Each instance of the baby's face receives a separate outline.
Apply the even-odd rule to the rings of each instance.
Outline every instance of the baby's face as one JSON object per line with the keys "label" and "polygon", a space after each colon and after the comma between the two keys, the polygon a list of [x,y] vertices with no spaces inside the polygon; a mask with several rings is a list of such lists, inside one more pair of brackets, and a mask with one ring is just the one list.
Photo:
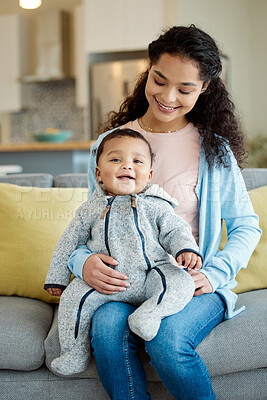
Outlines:
{"label": "baby's face", "polygon": [[151,162],[151,158],[148,146],[143,140],[129,137],[118,137],[120,138],[115,138],[105,143],[104,148],[95,171],[97,180],[102,181],[104,184],[108,192],[117,195],[127,195],[141,192],[151,180],[152,176]]}

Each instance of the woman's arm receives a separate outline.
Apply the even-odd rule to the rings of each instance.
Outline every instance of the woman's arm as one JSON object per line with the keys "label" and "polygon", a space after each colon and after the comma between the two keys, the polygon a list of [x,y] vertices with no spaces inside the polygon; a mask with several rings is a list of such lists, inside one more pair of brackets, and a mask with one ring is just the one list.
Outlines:
{"label": "woman's arm", "polygon": [[255,215],[249,215],[242,217],[225,219],[227,230],[228,240],[223,250],[217,252],[215,256],[211,258],[201,273],[205,274],[212,286],[213,291],[226,285],[230,281],[235,279],[235,277],[241,268],[246,268],[246,267],[253,252],[259,241],[261,233],[258,223],[258,217]]}
{"label": "woman's arm", "polygon": [[[202,225],[202,246],[204,249],[204,267],[200,272],[206,275],[214,291],[228,284],[230,289],[235,287],[235,277],[241,268],[246,268],[252,254],[259,241],[261,234],[258,217],[255,213],[248,194],[246,188],[241,172],[237,165],[236,161],[229,150],[231,165],[227,168],[214,169],[214,173],[211,173],[206,181],[208,187],[205,206],[201,215],[200,225]],[[222,250],[218,250],[220,238],[222,220],[224,220],[227,228],[228,241]]]}
{"label": "woman's arm", "polygon": [[90,251],[86,245],[82,245],[77,248],[71,255],[68,260],[68,267],[72,273],[72,274],[81,279],[83,279],[83,268],[86,261],[93,253]]}

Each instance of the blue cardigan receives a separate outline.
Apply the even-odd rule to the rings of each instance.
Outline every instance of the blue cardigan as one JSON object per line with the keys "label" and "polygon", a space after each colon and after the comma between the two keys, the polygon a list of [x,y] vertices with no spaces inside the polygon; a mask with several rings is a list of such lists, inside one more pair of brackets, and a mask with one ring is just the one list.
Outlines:
{"label": "blue cardigan", "polygon": [[[258,217],[254,211],[240,170],[232,152],[228,148],[229,160],[229,167],[219,166],[209,167],[201,145],[198,181],[196,188],[196,194],[198,198],[199,210],[199,251],[203,258],[203,266],[200,272],[206,275],[213,289],[223,297],[227,306],[225,319],[230,319],[245,308],[235,309],[237,296],[232,290],[237,284],[235,277],[239,270],[246,267],[251,256],[261,236],[261,231],[259,227]],[[86,246],[80,246],[69,259],[68,266],[75,276],[82,278],[83,265],[91,253]],[[101,135],[91,148],[90,155],[88,175],[89,184],[88,197],[92,195],[95,188],[95,176],[96,156],[94,151],[102,140],[110,131]],[[223,250],[218,250],[221,240],[223,219],[226,222],[228,240]]]}

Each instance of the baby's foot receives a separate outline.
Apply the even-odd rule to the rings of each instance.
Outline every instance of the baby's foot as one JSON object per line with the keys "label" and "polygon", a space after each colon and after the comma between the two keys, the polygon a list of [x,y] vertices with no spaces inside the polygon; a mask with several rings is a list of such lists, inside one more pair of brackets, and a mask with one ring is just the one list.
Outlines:
{"label": "baby's foot", "polygon": [[138,314],[136,310],[135,312],[128,317],[128,323],[131,330],[136,334],[146,341],[150,341],[151,340],[156,336],[160,326],[161,320],[162,319],[158,316],[150,313],[140,313]]}
{"label": "baby's foot", "polygon": [[53,360],[51,364],[51,369],[57,374],[63,375],[66,376],[70,375],[77,374],[84,371],[88,367],[90,359],[90,356],[88,352],[86,354],[78,353],[76,352],[75,354],[73,350],[69,352],[68,352]]}

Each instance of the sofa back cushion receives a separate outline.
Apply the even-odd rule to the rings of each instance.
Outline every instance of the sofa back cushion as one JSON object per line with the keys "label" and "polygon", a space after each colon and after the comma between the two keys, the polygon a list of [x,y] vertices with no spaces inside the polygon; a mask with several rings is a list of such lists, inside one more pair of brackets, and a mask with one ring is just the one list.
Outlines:
{"label": "sofa back cushion", "polygon": [[53,185],[55,187],[73,187],[84,188],[88,188],[88,175],[85,173],[68,173],[66,174],[62,174],[58,175],[54,178]]}
{"label": "sofa back cushion", "polygon": [[67,226],[73,218],[76,210],[87,198],[87,189],[75,188],[47,188],[25,187],[9,184],[0,183],[0,269],[1,273],[0,286],[0,295],[28,297],[42,300],[48,302],[58,302],[58,299],[51,296],[43,289],[45,279],[56,243]]}
{"label": "sofa back cushion", "polygon": [[[263,186],[252,190],[249,193],[255,212],[259,217],[259,223],[262,230],[262,235],[259,243],[254,251],[246,269],[241,269],[236,277],[237,285],[233,292],[240,293],[260,289],[267,288],[267,270],[266,266],[267,252],[267,209],[266,205],[267,193],[267,186]],[[227,241],[227,232],[224,224],[220,248],[223,248]]]}
{"label": "sofa back cushion", "polygon": [[247,190],[249,191],[253,189],[267,185],[267,168],[246,168],[242,170],[242,175],[244,179],[246,186]]}
{"label": "sofa back cushion", "polygon": [[32,173],[28,174],[26,173],[21,173],[23,174],[0,175],[0,183],[8,183],[17,185],[21,186],[25,186],[44,187],[42,188],[48,187],[52,187],[53,185],[53,176],[49,174],[45,173]]}

